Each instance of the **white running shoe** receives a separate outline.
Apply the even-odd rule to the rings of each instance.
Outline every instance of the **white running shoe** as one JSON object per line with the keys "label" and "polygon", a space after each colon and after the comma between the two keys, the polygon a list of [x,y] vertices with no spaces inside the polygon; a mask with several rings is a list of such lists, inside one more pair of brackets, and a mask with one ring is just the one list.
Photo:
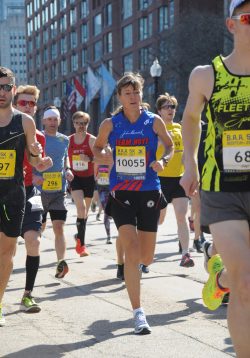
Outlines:
{"label": "white running shoe", "polygon": [[148,323],[147,322],[146,317],[143,310],[141,309],[134,314],[135,326],[134,333],[138,335],[144,335],[149,334],[151,333],[151,329]]}

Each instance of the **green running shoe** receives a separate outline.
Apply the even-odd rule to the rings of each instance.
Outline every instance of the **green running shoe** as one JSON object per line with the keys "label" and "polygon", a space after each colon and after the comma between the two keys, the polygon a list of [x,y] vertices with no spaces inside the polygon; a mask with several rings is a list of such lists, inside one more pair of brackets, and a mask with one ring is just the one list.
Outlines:
{"label": "green running shoe", "polygon": [[22,299],[20,306],[20,310],[29,313],[37,313],[41,311],[41,307],[36,303],[33,297],[29,294],[25,296]]}
{"label": "green running shoe", "polygon": [[221,305],[224,295],[230,290],[226,289],[222,289],[218,287],[217,282],[217,276],[219,272],[221,272],[224,267],[221,257],[218,254],[211,257],[208,262],[208,267],[209,277],[202,291],[202,296],[204,304],[211,310],[215,310]]}
{"label": "green running shoe", "polygon": [[0,303],[0,327],[3,327],[5,324],[5,318],[3,312],[2,306]]}

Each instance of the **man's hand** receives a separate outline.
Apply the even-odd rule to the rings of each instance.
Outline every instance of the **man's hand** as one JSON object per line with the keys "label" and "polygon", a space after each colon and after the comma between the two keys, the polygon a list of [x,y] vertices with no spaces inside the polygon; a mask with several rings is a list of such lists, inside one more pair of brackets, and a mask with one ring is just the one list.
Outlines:
{"label": "man's hand", "polygon": [[70,169],[67,169],[65,172],[65,176],[66,180],[70,182],[74,179],[74,175]]}
{"label": "man's hand", "polygon": [[38,155],[42,154],[43,150],[42,146],[39,142],[35,142],[31,144],[28,149],[31,155],[36,156],[40,156]]}
{"label": "man's hand", "polygon": [[184,174],[181,179],[180,181],[180,185],[182,186],[185,191],[186,195],[189,197],[196,195],[199,188],[199,174],[197,168],[193,168],[193,171],[190,167],[189,169],[185,170]]}
{"label": "man's hand", "polygon": [[48,169],[53,166],[53,162],[51,158],[49,157],[43,157],[45,158],[40,158],[40,159],[39,163],[34,167],[40,172],[46,171]]}

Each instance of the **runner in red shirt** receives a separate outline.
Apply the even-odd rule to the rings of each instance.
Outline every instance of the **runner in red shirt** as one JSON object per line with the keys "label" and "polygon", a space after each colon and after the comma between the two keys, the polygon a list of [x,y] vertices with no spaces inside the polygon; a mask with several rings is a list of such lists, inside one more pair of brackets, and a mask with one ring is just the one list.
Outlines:
{"label": "runner in red shirt", "polygon": [[72,120],[76,132],[69,137],[70,141],[68,153],[70,162],[71,169],[74,175],[74,179],[71,183],[71,192],[77,211],[77,220],[76,224],[77,228],[76,243],[76,252],[81,256],[88,256],[89,254],[85,245],[85,235],[87,218],[89,209],[93,196],[95,184],[94,173],[94,168],[92,148],[93,148],[95,137],[87,132],[87,129],[90,121],[90,117],[87,113],[80,111],[74,113]]}

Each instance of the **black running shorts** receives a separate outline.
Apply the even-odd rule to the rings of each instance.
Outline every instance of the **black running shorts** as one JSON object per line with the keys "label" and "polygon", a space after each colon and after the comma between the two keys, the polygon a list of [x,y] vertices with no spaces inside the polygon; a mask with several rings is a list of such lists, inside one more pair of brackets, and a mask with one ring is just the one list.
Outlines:
{"label": "black running shorts", "polygon": [[149,232],[157,232],[160,210],[167,206],[167,203],[165,198],[161,191],[154,190],[156,191],[141,191],[137,192],[133,191],[117,191],[110,193],[107,205],[105,211],[107,215],[112,216],[118,230],[121,225],[131,225],[136,226],[138,230]]}

